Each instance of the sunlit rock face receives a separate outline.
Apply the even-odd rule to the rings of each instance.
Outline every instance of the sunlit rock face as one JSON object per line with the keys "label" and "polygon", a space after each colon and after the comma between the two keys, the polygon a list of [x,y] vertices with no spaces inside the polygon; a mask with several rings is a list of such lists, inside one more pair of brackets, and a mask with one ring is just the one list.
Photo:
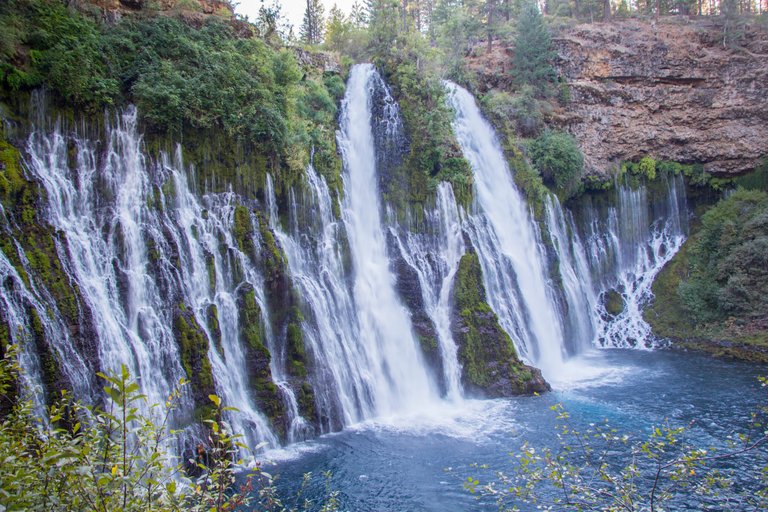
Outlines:
{"label": "sunlit rock face", "polygon": [[617,162],[651,155],[658,159],[704,164],[707,171],[718,175],[738,174],[754,169],[768,153],[768,102],[764,84],[768,83],[768,33],[748,28],[735,50],[724,45],[722,27],[711,20],[697,21],[676,17],[653,23],[631,20],[579,25],[565,30],[553,38],[556,47],[558,71],[570,86],[572,101],[558,117],[558,123],[576,136],[586,157],[588,167],[597,172],[604,172]]}

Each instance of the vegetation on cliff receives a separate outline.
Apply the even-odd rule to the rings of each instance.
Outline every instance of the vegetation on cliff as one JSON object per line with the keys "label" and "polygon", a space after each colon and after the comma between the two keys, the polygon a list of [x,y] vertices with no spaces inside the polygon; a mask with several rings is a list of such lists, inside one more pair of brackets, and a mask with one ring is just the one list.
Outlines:
{"label": "vegetation on cliff", "polygon": [[19,99],[19,93],[44,86],[59,104],[86,114],[100,114],[104,108],[136,103],[148,136],[165,148],[170,141],[180,141],[188,148],[187,159],[199,165],[201,183],[220,183],[220,189],[248,178],[251,192],[263,187],[265,172],[272,172],[279,192],[299,180],[314,148],[316,168],[335,188],[339,183],[333,124],[343,84],[337,75],[312,66],[301,66],[293,50],[269,45],[270,41],[257,37],[253,30],[224,16],[208,16],[193,24],[180,16],[129,15],[111,27],[57,0],[11,0],[0,5],[0,25],[9,28],[0,40],[0,97],[7,101]]}
{"label": "vegetation on cliff", "polygon": [[[725,355],[768,361],[768,304],[765,292],[768,287],[768,195],[765,190],[753,190],[739,188],[704,213],[694,233],[681,250],[662,271],[654,285],[655,302],[645,315],[657,334],[675,339],[686,345]],[[753,176],[744,182],[756,181]]]}

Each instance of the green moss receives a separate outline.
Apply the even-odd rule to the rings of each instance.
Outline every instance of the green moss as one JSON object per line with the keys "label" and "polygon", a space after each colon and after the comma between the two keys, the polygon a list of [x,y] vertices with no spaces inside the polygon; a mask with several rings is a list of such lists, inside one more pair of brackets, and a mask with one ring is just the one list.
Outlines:
{"label": "green moss", "polygon": [[458,356],[462,366],[463,380],[472,386],[484,388],[493,383],[495,377],[491,373],[500,365],[508,365],[510,369],[515,368],[515,374],[520,363],[509,335],[498,325],[498,319],[486,302],[480,264],[477,254],[469,253],[462,257],[457,271],[454,289],[454,302],[463,322],[463,327],[460,339]]}
{"label": "green moss", "polygon": [[222,358],[226,358],[222,344],[222,336],[218,316],[218,307],[214,304],[210,304],[206,310],[206,322],[210,332],[214,346],[217,351]]}
{"label": "green moss", "polygon": [[209,288],[211,293],[214,294],[216,293],[216,274],[215,259],[212,254],[206,254],[206,265],[208,280]]}
{"label": "green moss", "polygon": [[49,403],[56,398],[60,390],[63,389],[63,377],[59,363],[55,356],[51,350],[49,343],[46,339],[44,326],[37,310],[33,307],[29,307],[27,312],[30,323],[32,342],[33,343],[40,362],[41,378],[44,393]]}
{"label": "green moss", "polygon": [[174,334],[180,350],[181,363],[191,384],[192,393],[198,406],[207,406],[208,395],[215,392],[211,363],[208,357],[209,342],[204,332],[193,315],[188,310],[182,302],[177,308],[174,321]]}
{"label": "green moss", "polygon": [[264,343],[265,332],[262,320],[262,312],[256,299],[255,292],[252,288],[241,293],[238,303],[241,329],[241,335],[251,349],[259,351],[268,356],[269,354]]}
{"label": "green moss", "polygon": [[625,307],[624,299],[621,294],[616,290],[611,290],[607,291],[604,295],[604,305],[606,310],[610,315],[615,316],[619,315],[624,311]]}
{"label": "green moss", "polygon": [[254,230],[250,212],[248,208],[242,205],[237,205],[234,210],[233,227],[233,235],[238,246],[241,251],[251,258],[256,258],[256,249],[254,243]]}

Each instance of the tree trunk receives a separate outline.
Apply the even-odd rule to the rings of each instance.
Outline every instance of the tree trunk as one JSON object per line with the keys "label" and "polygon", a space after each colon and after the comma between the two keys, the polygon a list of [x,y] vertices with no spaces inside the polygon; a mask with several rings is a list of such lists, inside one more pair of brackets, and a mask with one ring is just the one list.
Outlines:
{"label": "tree trunk", "polygon": [[402,5],[402,14],[403,28],[403,32],[407,32],[408,30],[407,24],[408,12],[408,0],[403,0]]}
{"label": "tree trunk", "polygon": [[494,13],[494,0],[487,0],[487,7],[488,11],[487,18],[487,37],[488,35],[487,44],[487,50],[489,54],[492,50],[493,31]]}
{"label": "tree trunk", "polygon": [[609,21],[611,17],[611,5],[610,0],[604,0],[603,5],[604,6],[603,13],[603,21]]}

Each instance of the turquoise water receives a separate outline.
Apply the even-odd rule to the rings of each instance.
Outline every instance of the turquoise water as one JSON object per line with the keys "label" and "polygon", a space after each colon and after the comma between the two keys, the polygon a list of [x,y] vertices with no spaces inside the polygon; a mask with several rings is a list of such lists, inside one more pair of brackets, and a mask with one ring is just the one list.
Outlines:
{"label": "turquoise water", "polygon": [[[493,471],[471,467],[471,463],[486,464],[493,470],[511,471],[516,463],[511,455],[526,441],[535,447],[556,446],[556,421],[551,406],[560,402],[571,415],[570,426],[581,429],[608,419],[611,426],[635,439],[646,439],[655,425],[688,426],[690,440],[703,447],[719,445],[730,435],[746,430],[753,412],[768,400],[756,376],[768,373],[764,366],[712,359],[701,355],[662,351],[603,350],[573,363],[573,374],[559,382],[553,392],[542,396],[487,401],[473,400],[424,410],[419,416],[382,418],[312,441],[269,453],[263,467],[277,476],[280,489],[288,495],[295,493],[302,475],[309,471],[315,475],[305,494],[316,499],[326,492],[321,472],[331,471],[330,487],[340,492],[343,511],[442,511],[497,510],[493,502],[483,502],[463,489],[463,482],[469,475],[484,481],[493,476]],[[745,457],[721,462],[723,470],[736,469],[738,490],[748,490],[755,485],[750,472],[761,463],[765,465],[768,454],[763,448]],[[682,493],[672,510],[701,510],[706,505]],[[743,510],[739,505],[714,505],[712,510]],[[617,460],[625,460],[621,454],[614,454]]]}

